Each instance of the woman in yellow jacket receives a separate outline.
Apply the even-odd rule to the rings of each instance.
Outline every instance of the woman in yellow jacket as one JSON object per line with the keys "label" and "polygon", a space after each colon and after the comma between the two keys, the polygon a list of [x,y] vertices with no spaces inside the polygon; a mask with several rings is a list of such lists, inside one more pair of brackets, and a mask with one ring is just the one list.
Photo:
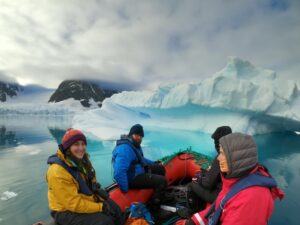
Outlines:
{"label": "woman in yellow jacket", "polygon": [[56,154],[49,157],[48,161],[49,167],[46,178],[48,183],[48,201],[52,216],[58,225],[108,225],[121,224],[123,223],[121,213],[119,207],[110,199],[108,194],[104,191],[96,181],[95,171],[86,152],[86,138],[81,131],[70,128],[66,132],[62,140],[62,144],[59,145],[59,149]]}

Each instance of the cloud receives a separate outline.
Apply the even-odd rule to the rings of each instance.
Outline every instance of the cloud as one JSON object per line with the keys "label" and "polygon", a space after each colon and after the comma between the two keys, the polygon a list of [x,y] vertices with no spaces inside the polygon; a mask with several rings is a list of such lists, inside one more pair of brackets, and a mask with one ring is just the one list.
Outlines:
{"label": "cloud", "polygon": [[12,77],[8,76],[4,73],[1,71],[0,72],[0,83],[2,81],[3,82],[10,83],[14,83],[17,81]]}
{"label": "cloud", "polygon": [[62,80],[75,78],[94,79],[125,84],[139,89],[152,88],[163,82],[181,82],[196,81],[209,76],[224,67],[229,56],[236,56],[249,60],[256,65],[277,71],[279,76],[300,81],[298,74],[300,67],[300,32],[299,28],[300,22],[300,4],[297,0],[291,1],[277,0],[259,1],[261,0],[245,1],[232,0],[228,1],[215,0],[209,1],[181,1],[177,0],[155,1],[113,1],[73,0],[61,2],[57,0],[39,1],[32,1],[26,0],[15,2],[7,0],[1,0],[0,15],[1,43],[0,60],[0,70],[7,74],[16,78],[50,87],[56,87]]}

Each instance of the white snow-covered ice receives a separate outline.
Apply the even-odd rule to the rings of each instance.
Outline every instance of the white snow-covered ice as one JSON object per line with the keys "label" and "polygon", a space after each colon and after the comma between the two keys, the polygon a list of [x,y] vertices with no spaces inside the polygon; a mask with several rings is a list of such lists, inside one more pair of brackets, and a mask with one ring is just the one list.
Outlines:
{"label": "white snow-covered ice", "polygon": [[[7,103],[1,103],[0,111],[0,115],[36,115],[53,116],[57,116],[70,114],[74,114],[78,112],[89,110],[90,110],[90,108],[86,108],[82,106],[80,102],[73,99],[68,99],[63,101],[55,103],[42,103],[29,101],[27,102],[15,102],[11,101]],[[92,106],[96,105],[93,100],[92,102],[91,100]],[[95,107],[90,107],[93,108],[97,108]]]}
{"label": "white snow-covered ice", "polygon": [[139,123],[143,124],[146,129],[152,129],[167,128],[172,129],[195,130],[211,133],[217,127],[223,125],[230,125],[236,131],[246,132],[250,134],[289,130],[294,131],[300,130],[300,92],[295,82],[282,80],[277,77],[274,71],[258,68],[247,61],[232,57],[228,62],[226,67],[209,78],[195,83],[168,84],[160,87],[154,91],[135,91],[116,94],[103,102],[102,108],[76,114],[73,119],[73,126],[104,140],[115,139],[122,133],[126,133],[132,124]]}

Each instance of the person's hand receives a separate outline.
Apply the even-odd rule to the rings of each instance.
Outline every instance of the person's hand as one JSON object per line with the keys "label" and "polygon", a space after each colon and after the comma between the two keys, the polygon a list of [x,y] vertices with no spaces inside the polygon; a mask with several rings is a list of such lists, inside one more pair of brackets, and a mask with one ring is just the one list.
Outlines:
{"label": "person's hand", "polygon": [[154,163],[156,164],[163,165],[163,162],[159,160],[156,160]]}
{"label": "person's hand", "polygon": [[209,171],[211,167],[209,165],[209,167],[205,169],[203,168],[201,168],[201,172],[202,176],[205,176],[208,171]]}
{"label": "person's hand", "polygon": [[114,217],[116,216],[116,214],[112,206],[111,206],[109,201],[104,201],[103,204],[102,210],[105,214],[109,216]]}
{"label": "person's hand", "polygon": [[201,169],[200,171],[197,171],[195,175],[192,179],[193,182],[197,183],[201,182],[202,173]]}
{"label": "person's hand", "polygon": [[101,188],[98,189],[94,192],[100,197],[105,200],[107,200],[109,197],[109,195],[107,191]]}

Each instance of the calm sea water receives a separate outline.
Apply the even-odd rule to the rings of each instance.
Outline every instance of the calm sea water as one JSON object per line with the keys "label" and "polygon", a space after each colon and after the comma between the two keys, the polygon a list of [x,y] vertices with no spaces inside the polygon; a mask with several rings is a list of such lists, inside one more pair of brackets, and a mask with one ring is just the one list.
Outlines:
{"label": "calm sea water", "polygon": [[[48,218],[49,214],[47,203],[47,186],[45,180],[45,173],[48,167],[46,163],[48,156],[55,153],[57,149],[57,143],[60,141],[65,129],[70,126],[70,118],[63,117],[54,119],[30,117],[12,117],[8,118],[0,118],[0,198],[4,198],[3,193],[7,191],[12,192],[18,195],[7,200],[0,200],[0,225],[28,225],[40,220]],[[255,136],[259,149],[259,157],[261,162],[268,167],[271,173],[286,193],[285,199],[281,202],[277,201],[270,224],[272,225],[287,224],[299,224],[297,216],[298,209],[300,208],[300,196],[299,192],[300,182],[300,136],[293,133],[272,133],[274,134],[260,135]],[[196,132],[161,130],[158,131],[146,129],[145,138],[143,143],[146,156],[152,159],[158,159],[182,149],[190,147],[194,150],[214,157],[215,152],[212,140],[208,134]],[[88,139],[88,149],[93,163],[97,172],[97,177],[103,186],[107,186],[112,182],[111,153],[114,147],[114,141],[100,141]]]}

